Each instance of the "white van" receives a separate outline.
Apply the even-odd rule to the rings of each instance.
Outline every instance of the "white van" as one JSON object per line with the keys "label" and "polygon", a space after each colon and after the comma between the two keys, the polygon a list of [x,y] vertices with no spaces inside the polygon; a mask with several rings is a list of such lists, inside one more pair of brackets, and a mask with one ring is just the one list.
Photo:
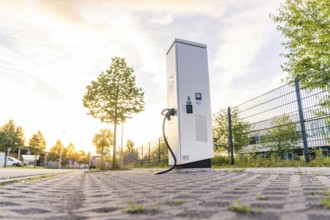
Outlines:
{"label": "white van", "polygon": [[21,166],[23,165],[22,161],[18,160],[13,157],[9,157],[8,155],[7,160],[7,161],[6,165],[9,166]]}

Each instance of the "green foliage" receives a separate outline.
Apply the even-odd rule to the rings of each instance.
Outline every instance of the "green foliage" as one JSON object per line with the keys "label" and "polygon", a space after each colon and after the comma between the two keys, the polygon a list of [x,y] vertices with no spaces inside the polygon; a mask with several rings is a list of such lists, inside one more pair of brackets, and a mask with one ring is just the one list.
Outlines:
{"label": "green foliage", "polygon": [[179,206],[184,204],[188,201],[185,199],[181,199],[180,198],[170,201],[168,201],[167,204],[171,206]]}
{"label": "green foliage", "polygon": [[29,145],[31,152],[33,152],[35,154],[39,154],[45,150],[46,148],[46,141],[41,132],[42,131],[37,131],[37,133],[33,134],[29,141]]}
{"label": "green foliage", "polygon": [[101,72],[96,81],[92,81],[90,85],[86,86],[87,90],[83,98],[83,106],[89,109],[89,114],[95,118],[99,119],[103,122],[114,124],[113,149],[113,166],[116,161],[116,138],[117,124],[125,122],[127,118],[131,118],[132,114],[140,112],[144,110],[144,91],[136,86],[134,72],[133,68],[127,66],[126,60],[124,58],[114,57],[110,67],[106,72]]}
{"label": "green foliage", "polygon": [[89,151],[87,155],[84,150],[78,150],[73,153],[72,158],[75,162],[76,160],[78,164],[88,164],[90,160],[90,153]]}
{"label": "green foliage", "polygon": [[267,200],[267,197],[264,195],[259,195],[255,198],[258,200]]}
{"label": "green foliage", "polygon": [[75,148],[73,143],[68,143],[70,144],[66,147],[63,146],[62,151],[62,159],[61,164],[63,165],[67,165],[69,164],[69,160],[72,160],[72,162],[76,161],[75,154]]}
{"label": "green foliage", "polygon": [[[216,151],[225,151],[230,152],[229,143],[229,136],[228,115],[227,110],[221,110],[214,115],[213,123],[213,139]],[[247,146],[249,142],[249,138],[248,133],[250,131],[250,127],[249,123],[243,121],[239,118],[237,109],[232,109],[231,115],[232,127],[234,152],[236,153],[240,151],[243,147]]]}
{"label": "green foliage", "polygon": [[36,168],[36,164],[37,156],[38,155],[46,149],[46,142],[41,132],[38,129],[38,132],[33,135],[32,136],[29,141],[29,149],[35,154],[34,167],[35,168]]}
{"label": "green foliage", "polygon": [[330,209],[330,198],[328,197],[324,198],[321,198],[320,200],[320,204],[327,209]]}
{"label": "green foliage", "polygon": [[310,166],[317,167],[329,167],[330,165],[330,157],[322,155],[322,150],[320,149],[316,149],[314,148],[310,150],[310,155],[312,155],[311,161],[310,162]]}
{"label": "green foliage", "polygon": [[213,166],[229,166],[231,163],[230,158],[227,156],[223,156],[215,154],[215,155],[211,160],[212,167]]}
{"label": "green foliage", "polygon": [[218,161],[220,157],[222,161],[226,161],[222,156],[217,155],[212,159],[212,168],[221,167],[235,167],[239,168],[256,167],[297,167],[295,168],[304,167],[330,167],[330,157],[322,156],[322,151],[313,149],[315,150],[311,150],[311,154],[315,154],[311,159],[310,163],[307,163],[304,161],[302,155],[301,157],[295,156],[294,160],[282,160],[278,153],[272,152],[263,155],[261,154],[257,155],[256,153],[252,153],[241,155],[235,160],[235,165],[233,166],[230,165],[230,160],[227,156],[227,161],[228,162],[214,163],[213,161]]}
{"label": "green foliage", "polygon": [[271,148],[271,150],[279,152],[287,152],[293,149],[298,147],[297,145],[297,141],[301,139],[301,135],[299,131],[297,129],[297,124],[293,123],[290,119],[289,115],[282,115],[282,116],[274,118],[271,124],[272,128],[266,131],[266,133],[262,136],[261,141],[262,144],[267,146]]}
{"label": "green foliage", "polygon": [[[161,162],[161,164],[166,163],[167,165],[168,161],[168,149],[164,141],[160,141],[162,142],[155,144],[153,148],[151,149],[150,156],[151,161],[156,162]],[[160,155],[160,159],[159,157]]]}
{"label": "green foliage", "polygon": [[47,158],[50,161],[55,161],[59,159],[61,154],[63,154],[63,149],[64,147],[60,139],[58,139],[55,144],[55,145],[50,148],[49,154]]}
{"label": "green foliage", "polygon": [[108,156],[104,156],[102,160],[102,158],[97,158],[96,161],[96,168],[100,170],[108,170],[110,167],[110,157]]}
{"label": "green foliage", "polygon": [[127,210],[128,213],[133,214],[138,214],[143,212],[144,210],[145,212],[145,209],[142,204],[138,205],[137,206],[134,202],[130,202],[129,204],[129,208]]}
{"label": "green foliage", "polygon": [[16,126],[13,120],[11,118],[7,123],[0,127],[0,151],[8,152],[7,151],[7,150],[9,147],[13,149],[11,150],[14,151],[18,148],[17,147],[25,145],[24,144],[24,132],[21,126]]}
{"label": "green foliage", "polygon": [[[330,106],[328,106],[328,110],[327,108],[328,112],[326,118],[326,125],[324,130],[323,135],[325,138],[328,144],[330,145]],[[323,115],[325,115],[325,112],[322,112]],[[327,132],[326,130],[327,128]]]}
{"label": "green foliage", "polygon": [[113,144],[113,132],[109,129],[100,129],[98,133],[94,135],[93,142],[93,144],[96,148],[96,153],[101,154],[102,156],[102,158],[110,153],[110,148]]}
{"label": "green foliage", "polygon": [[[330,72],[330,36],[329,32],[330,28],[330,0],[286,0],[278,10],[278,15],[271,14],[271,18],[277,23],[277,28],[287,40],[283,45],[289,53],[282,54],[288,61],[282,65],[282,69],[290,74],[287,80],[291,81],[294,78],[298,78],[303,87],[309,86],[311,90],[315,88],[325,89],[329,90]],[[325,99],[325,103],[330,109],[330,98],[328,94]]]}
{"label": "green foliage", "polygon": [[246,171],[246,168],[234,168],[230,171],[233,172],[241,173]]}
{"label": "green foliage", "polygon": [[257,214],[261,212],[261,209],[253,208],[252,207],[241,204],[242,203],[238,200],[237,200],[235,205],[229,206],[228,205],[228,210],[244,214]]}
{"label": "green foliage", "polygon": [[134,146],[135,144],[132,140],[128,139],[126,143],[126,152],[130,152],[134,150]]}

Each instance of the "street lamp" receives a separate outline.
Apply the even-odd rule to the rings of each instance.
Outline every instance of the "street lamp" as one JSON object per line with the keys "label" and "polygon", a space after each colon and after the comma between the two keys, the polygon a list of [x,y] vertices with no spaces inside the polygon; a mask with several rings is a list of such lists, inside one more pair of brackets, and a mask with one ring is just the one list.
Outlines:
{"label": "street lamp", "polygon": [[[62,146],[61,145],[60,154],[59,165],[59,169],[61,169],[62,156],[63,152],[63,146]],[[62,140],[63,138],[65,131],[66,130],[62,130]],[[63,145],[63,142],[62,144]]]}

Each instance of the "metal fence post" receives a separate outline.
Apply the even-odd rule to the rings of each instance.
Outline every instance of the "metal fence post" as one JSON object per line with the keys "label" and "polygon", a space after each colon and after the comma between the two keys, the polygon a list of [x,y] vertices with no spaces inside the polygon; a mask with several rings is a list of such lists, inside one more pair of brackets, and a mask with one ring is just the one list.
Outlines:
{"label": "metal fence post", "polygon": [[141,152],[142,156],[141,154],[141,158],[142,162],[141,160],[142,164],[143,165],[144,165],[144,161],[143,148],[143,144],[141,148],[142,154]]}
{"label": "metal fence post", "polygon": [[151,161],[150,148],[150,141],[149,144],[149,150],[148,148],[149,152],[149,168],[151,165]]}
{"label": "metal fence post", "polygon": [[158,140],[158,163],[160,163],[160,137]]}
{"label": "metal fence post", "polygon": [[230,153],[231,161],[231,165],[234,165],[234,161],[233,146],[232,127],[231,114],[231,110],[229,106],[228,108],[228,122],[229,134],[229,138],[228,136],[229,140]]}
{"label": "metal fence post", "polygon": [[305,160],[306,162],[310,162],[309,154],[309,150],[308,145],[306,132],[305,125],[305,120],[304,118],[302,105],[301,98],[300,87],[298,78],[295,78],[295,85],[297,101],[298,106],[299,118],[301,128],[301,132],[303,141],[304,152]]}

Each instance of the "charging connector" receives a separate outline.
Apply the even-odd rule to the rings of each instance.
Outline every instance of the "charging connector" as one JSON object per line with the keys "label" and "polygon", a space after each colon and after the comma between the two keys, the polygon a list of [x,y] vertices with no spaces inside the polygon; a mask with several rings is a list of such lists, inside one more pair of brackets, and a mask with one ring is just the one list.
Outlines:
{"label": "charging connector", "polygon": [[171,118],[171,116],[175,115],[176,111],[175,113],[175,109],[171,108],[172,109],[164,109],[161,113],[161,115],[165,116],[167,119],[168,120],[172,119]]}
{"label": "charging connector", "polygon": [[163,174],[168,172],[175,168],[176,164],[176,158],[167,140],[165,133],[165,125],[166,119],[169,120],[171,120],[171,116],[175,115],[176,113],[175,109],[171,108],[172,109],[164,109],[161,113],[164,117],[163,124],[162,128],[163,136],[165,143],[171,154],[174,160],[174,163],[172,167],[166,170],[155,173],[156,174]]}

